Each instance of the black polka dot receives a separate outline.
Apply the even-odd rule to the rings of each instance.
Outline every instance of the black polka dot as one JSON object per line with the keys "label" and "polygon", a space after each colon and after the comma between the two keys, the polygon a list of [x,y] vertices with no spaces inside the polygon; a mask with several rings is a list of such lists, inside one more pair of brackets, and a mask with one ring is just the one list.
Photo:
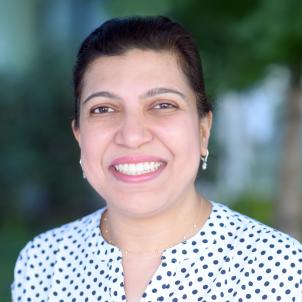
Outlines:
{"label": "black polka dot", "polygon": [[[212,213],[204,226],[192,237],[163,252],[160,265],[142,295],[142,302],[153,301],[253,301],[302,301],[302,251],[301,244],[290,237],[229,209],[223,205],[213,202]],[[76,221],[39,235],[22,250],[17,261],[15,271],[15,280],[12,286],[13,301],[35,301],[39,302],[54,301],[126,301],[124,285],[123,256],[120,250],[105,241],[99,231],[99,222],[103,209]]]}

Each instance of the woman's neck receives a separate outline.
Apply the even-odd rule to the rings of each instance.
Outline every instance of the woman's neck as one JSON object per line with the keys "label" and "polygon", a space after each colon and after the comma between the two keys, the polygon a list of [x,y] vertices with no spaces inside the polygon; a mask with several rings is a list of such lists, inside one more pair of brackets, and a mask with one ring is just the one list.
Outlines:
{"label": "woman's neck", "polygon": [[159,214],[148,217],[140,218],[124,215],[117,211],[109,207],[106,212],[102,215],[101,226],[102,233],[105,239],[114,245],[118,246],[123,251],[134,253],[148,253],[152,254],[157,253],[193,236],[197,231],[204,224],[211,212],[211,203],[197,194],[185,202],[180,202],[172,207],[160,212]]}

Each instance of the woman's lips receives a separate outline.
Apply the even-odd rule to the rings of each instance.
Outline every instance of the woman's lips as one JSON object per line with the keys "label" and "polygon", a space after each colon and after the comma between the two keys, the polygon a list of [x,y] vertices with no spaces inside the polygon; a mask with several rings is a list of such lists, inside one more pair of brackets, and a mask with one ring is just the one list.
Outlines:
{"label": "woman's lips", "polygon": [[152,179],[158,176],[166,166],[166,162],[156,157],[144,156],[138,156],[132,157],[126,156],[128,157],[123,157],[115,159],[110,166],[110,170],[117,179],[126,182],[138,182],[147,181]]}

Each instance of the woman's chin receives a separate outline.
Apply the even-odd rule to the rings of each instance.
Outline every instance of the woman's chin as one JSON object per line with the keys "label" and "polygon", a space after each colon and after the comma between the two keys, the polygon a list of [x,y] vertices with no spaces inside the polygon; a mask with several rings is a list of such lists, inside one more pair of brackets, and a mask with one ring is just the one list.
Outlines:
{"label": "woman's chin", "polygon": [[114,211],[117,211],[125,216],[136,218],[144,218],[151,217],[158,214],[163,212],[168,206],[167,202],[163,201],[161,202],[158,200],[154,203],[154,196],[152,200],[147,198],[141,198],[137,199],[133,198],[133,199],[129,198],[126,200],[121,200],[117,203],[118,202],[108,202],[108,208]]}

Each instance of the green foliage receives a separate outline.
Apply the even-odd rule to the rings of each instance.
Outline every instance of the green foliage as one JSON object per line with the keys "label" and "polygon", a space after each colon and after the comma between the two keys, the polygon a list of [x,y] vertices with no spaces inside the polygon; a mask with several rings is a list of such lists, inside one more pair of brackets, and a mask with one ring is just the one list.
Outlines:
{"label": "green foliage", "polygon": [[264,197],[254,194],[249,194],[240,196],[231,202],[231,207],[232,209],[253,218],[263,223],[274,227],[273,210],[273,205],[271,201]]}
{"label": "green foliage", "polygon": [[0,104],[0,117],[2,121],[1,142],[1,152],[0,163],[5,172],[0,175],[0,182],[2,189],[1,197],[0,228],[6,215],[20,217],[25,216],[30,224],[38,224],[45,220],[49,221],[53,217],[76,217],[82,215],[81,208],[92,208],[88,201],[92,196],[81,176],[81,170],[78,164],[79,152],[70,127],[72,118],[73,102],[71,84],[71,64],[61,69],[58,61],[48,56],[48,63],[38,59],[37,64],[30,73],[22,77],[2,77],[0,84],[3,100]]}
{"label": "green foliage", "polygon": [[149,1],[133,0],[129,0],[125,1],[121,0],[108,0],[101,3],[104,5],[110,10],[112,16],[117,16],[117,17],[133,15],[163,15],[167,14],[173,4],[173,0],[164,0],[166,1],[158,0]]}
{"label": "green foliage", "polygon": [[292,0],[288,1],[276,0],[256,1],[258,0],[244,1],[205,0],[201,1],[191,0],[187,1],[177,1],[177,5],[173,7],[171,14],[177,19],[188,27],[197,39],[204,59],[205,70],[209,79],[211,90],[215,93],[228,89],[242,89],[254,84],[261,79],[271,64],[278,64],[298,68],[301,75],[302,65],[302,20],[301,16],[302,2],[298,0]]}

